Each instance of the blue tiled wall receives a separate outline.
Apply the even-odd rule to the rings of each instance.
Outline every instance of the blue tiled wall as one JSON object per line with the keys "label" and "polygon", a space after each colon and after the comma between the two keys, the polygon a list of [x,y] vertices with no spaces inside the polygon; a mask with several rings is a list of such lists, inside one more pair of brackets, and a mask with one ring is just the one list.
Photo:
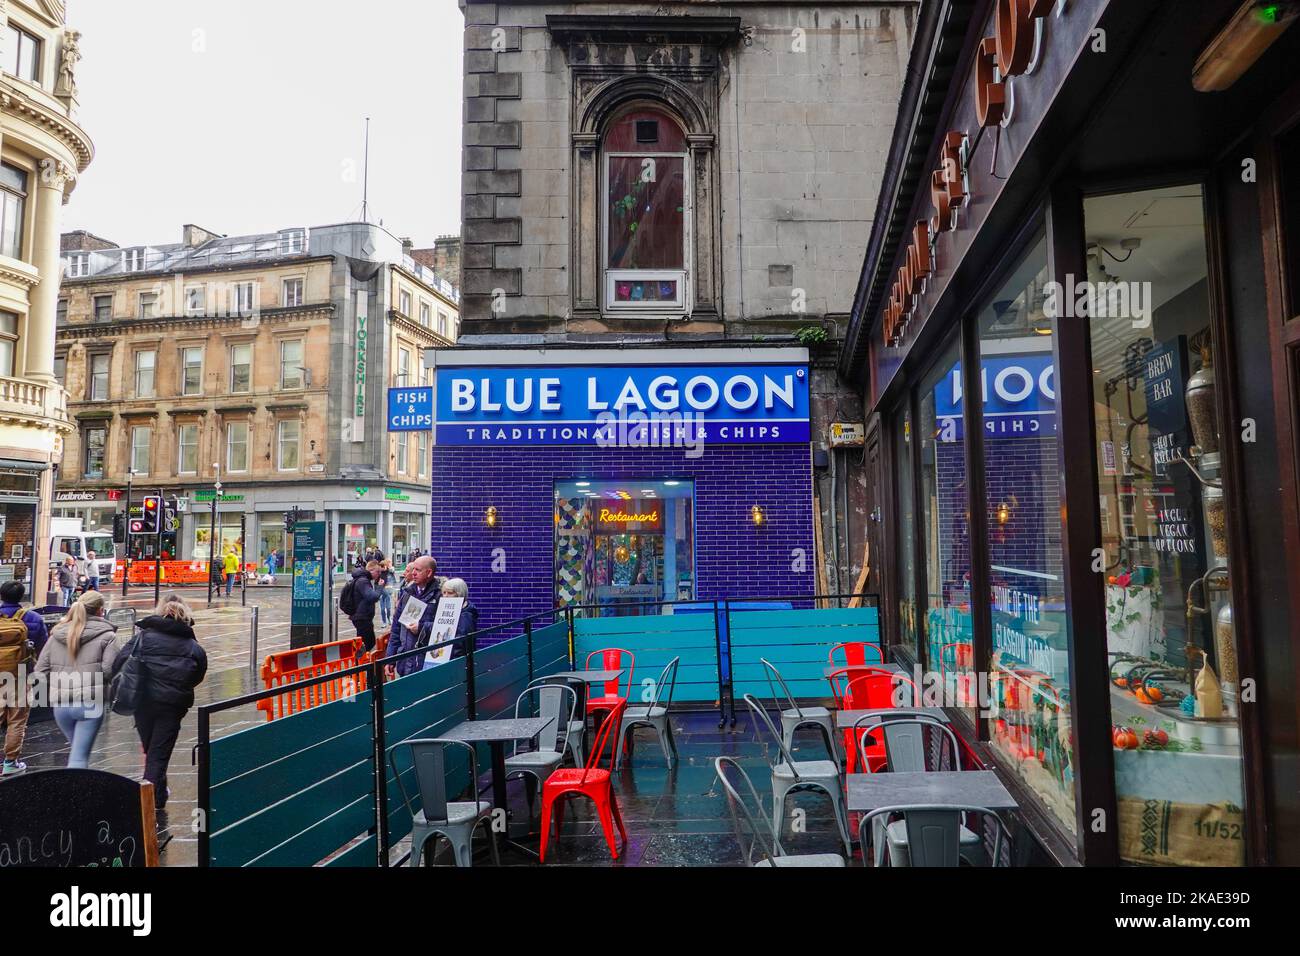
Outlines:
{"label": "blue tiled wall", "polygon": [[[810,449],[805,445],[743,445],[706,447],[702,456],[688,459],[685,449],[654,449],[579,447],[468,448],[444,446],[433,449],[431,546],[440,574],[465,578],[471,599],[480,609],[480,625],[486,627],[554,607],[553,482],[572,478],[659,479],[675,477],[695,480],[696,558],[697,599],[815,594],[815,566]],[[755,502],[763,507],[767,520],[762,528],[753,527],[749,510]],[[500,520],[495,530],[486,529],[483,518],[488,505],[496,506]],[[496,549],[504,549],[504,571],[493,572],[493,555]]]}

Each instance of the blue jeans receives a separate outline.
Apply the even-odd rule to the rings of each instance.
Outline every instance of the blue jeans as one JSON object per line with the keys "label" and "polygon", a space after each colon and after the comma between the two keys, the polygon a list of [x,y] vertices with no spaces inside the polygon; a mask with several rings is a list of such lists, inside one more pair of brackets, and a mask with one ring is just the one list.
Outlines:
{"label": "blue jeans", "polygon": [[226,596],[229,597],[232,593],[235,580],[235,573],[227,573],[225,583]]}
{"label": "blue jeans", "polygon": [[392,613],[392,597],[391,590],[385,586],[380,593],[380,600],[381,622],[385,624],[389,623]]}
{"label": "blue jeans", "polygon": [[71,587],[61,587],[63,607],[71,607],[74,599],[75,588]]}
{"label": "blue jeans", "polygon": [[67,766],[71,768],[87,768],[95,739],[103,720],[103,712],[98,716],[87,716],[87,709],[83,706],[62,706],[53,708],[55,721],[71,745]]}
{"label": "blue jeans", "polygon": [[86,586],[86,590],[99,590],[99,580],[96,576],[92,578],[88,578]]}

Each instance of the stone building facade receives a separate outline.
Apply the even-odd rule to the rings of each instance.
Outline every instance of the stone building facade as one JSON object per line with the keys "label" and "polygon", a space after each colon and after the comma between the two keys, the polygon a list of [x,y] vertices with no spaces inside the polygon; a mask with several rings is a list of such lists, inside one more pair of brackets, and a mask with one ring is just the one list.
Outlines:
{"label": "stone building facade", "polygon": [[[466,337],[528,332],[549,338],[607,333],[733,335],[838,319],[849,310],[857,274],[855,254],[869,232],[910,42],[912,3],[634,3],[630,4],[522,3],[466,3],[463,250]],[[638,104],[661,110],[681,126],[689,261],[681,267],[688,296],[671,310],[619,314],[602,277],[608,265],[601,239],[609,166],[601,142],[611,121]]]}
{"label": "stone building facade", "polygon": [[[468,580],[493,622],[572,597],[572,581],[595,582],[582,593],[620,603],[598,566],[608,529],[594,531],[591,555],[569,555],[554,532],[584,498],[550,491],[575,484],[624,495],[691,482],[695,534],[690,566],[651,568],[647,587],[657,595],[705,599],[851,591],[863,559],[859,533],[867,521],[863,451],[828,449],[830,421],[860,421],[860,399],[836,376],[833,348],[854,299],[862,246],[870,232],[915,23],[914,3],[592,2],[461,2],[465,19],[462,232],[462,346],[480,349],[487,377],[495,366],[519,369],[514,380],[570,380],[574,366],[591,365],[593,377],[635,378],[650,360],[680,387],[698,373],[729,381],[783,361],[803,365],[811,417],[803,436],[708,447],[699,461],[670,449],[512,446],[514,428],[484,434],[485,447],[439,447],[436,456],[432,531],[435,551]],[[494,537],[509,537],[513,587],[503,585],[492,561]],[[585,418],[570,398],[556,416]],[[526,409],[517,424],[545,420],[546,412]],[[485,532],[481,515],[490,507],[501,520]],[[440,355],[451,376],[463,360]]]}
{"label": "stone building facade", "polygon": [[[283,513],[295,505],[330,523],[336,556],[378,545],[386,551],[426,545],[429,435],[387,432],[386,389],[428,381],[421,358],[425,349],[453,342],[458,316],[456,290],[403,253],[402,242],[373,224],[349,223],[230,238],[187,224],[180,243],[122,248],[68,239],[55,364],[67,386],[72,423],[56,505],[58,515],[82,518],[90,530],[109,527],[130,486],[135,500],[154,489],[189,500],[178,529],[163,545],[176,558],[207,558],[214,523],[220,549],[238,539],[242,522],[248,561],[263,560],[273,547],[284,551]],[[151,554],[151,543],[139,543],[132,553]]]}
{"label": "stone building facade", "polygon": [[0,197],[0,580],[23,579],[39,604],[43,601],[48,581],[44,556],[49,554],[49,518],[56,474],[70,428],[63,385],[54,368],[54,345],[59,276],[60,210],[93,157],[92,143],[75,119],[77,103],[76,67],[80,57],[78,32],[67,28],[63,0],[8,0],[0,3]]}

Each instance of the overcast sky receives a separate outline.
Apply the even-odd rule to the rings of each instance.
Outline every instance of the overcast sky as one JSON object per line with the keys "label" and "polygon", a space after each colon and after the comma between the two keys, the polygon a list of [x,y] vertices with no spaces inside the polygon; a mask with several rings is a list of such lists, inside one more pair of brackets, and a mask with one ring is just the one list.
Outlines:
{"label": "overcast sky", "polygon": [[182,223],[192,222],[223,234],[244,234],[361,219],[364,117],[371,116],[369,195],[371,219],[425,247],[438,235],[459,232],[459,196],[462,17],[455,0],[366,0],[359,4],[328,0],[68,0],[68,27],[82,31],[78,121],[95,143],[96,155],[64,208],[63,229],[85,229],[123,245],[180,241]]}

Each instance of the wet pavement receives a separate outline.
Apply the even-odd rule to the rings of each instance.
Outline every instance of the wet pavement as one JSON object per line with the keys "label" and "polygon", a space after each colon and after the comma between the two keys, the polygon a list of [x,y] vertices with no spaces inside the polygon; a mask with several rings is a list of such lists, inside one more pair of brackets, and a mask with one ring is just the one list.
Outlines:
{"label": "wet pavement", "polygon": [[[671,718],[680,760],[669,770],[652,730],[637,730],[632,757],[615,776],[615,789],[629,840],[617,860],[612,859],[592,803],[578,796],[569,800],[560,834],[549,839],[545,866],[583,866],[708,867],[744,865],[724,791],[713,768],[717,756],[731,756],[744,768],[771,813],[770,761],[775,745],[763,739],[742,714],[735,729],[719,730],[716,713],[675,713]],[[813,790],[792,793],[786,805],[781,845],[791,854],[844,852],[828,797]],[[797,733],[794,756],[803,760],[828,759],[822,736],[814,729]],[[524,819],[528,809],[523,783],[512,779],[509,789],[511,819]],[[518,851],[503,850],[503,865],[537,866],[537,861]],[[474,865],[491,865],[487,842],[479,835],[474,843]],[[518,841],[536,851],[541,823],[534,815],[529,836]],[[452,862],[443,842],[434,860],[435,866]],[[394,862],[407,854],[409,840],[394,848]]]}

